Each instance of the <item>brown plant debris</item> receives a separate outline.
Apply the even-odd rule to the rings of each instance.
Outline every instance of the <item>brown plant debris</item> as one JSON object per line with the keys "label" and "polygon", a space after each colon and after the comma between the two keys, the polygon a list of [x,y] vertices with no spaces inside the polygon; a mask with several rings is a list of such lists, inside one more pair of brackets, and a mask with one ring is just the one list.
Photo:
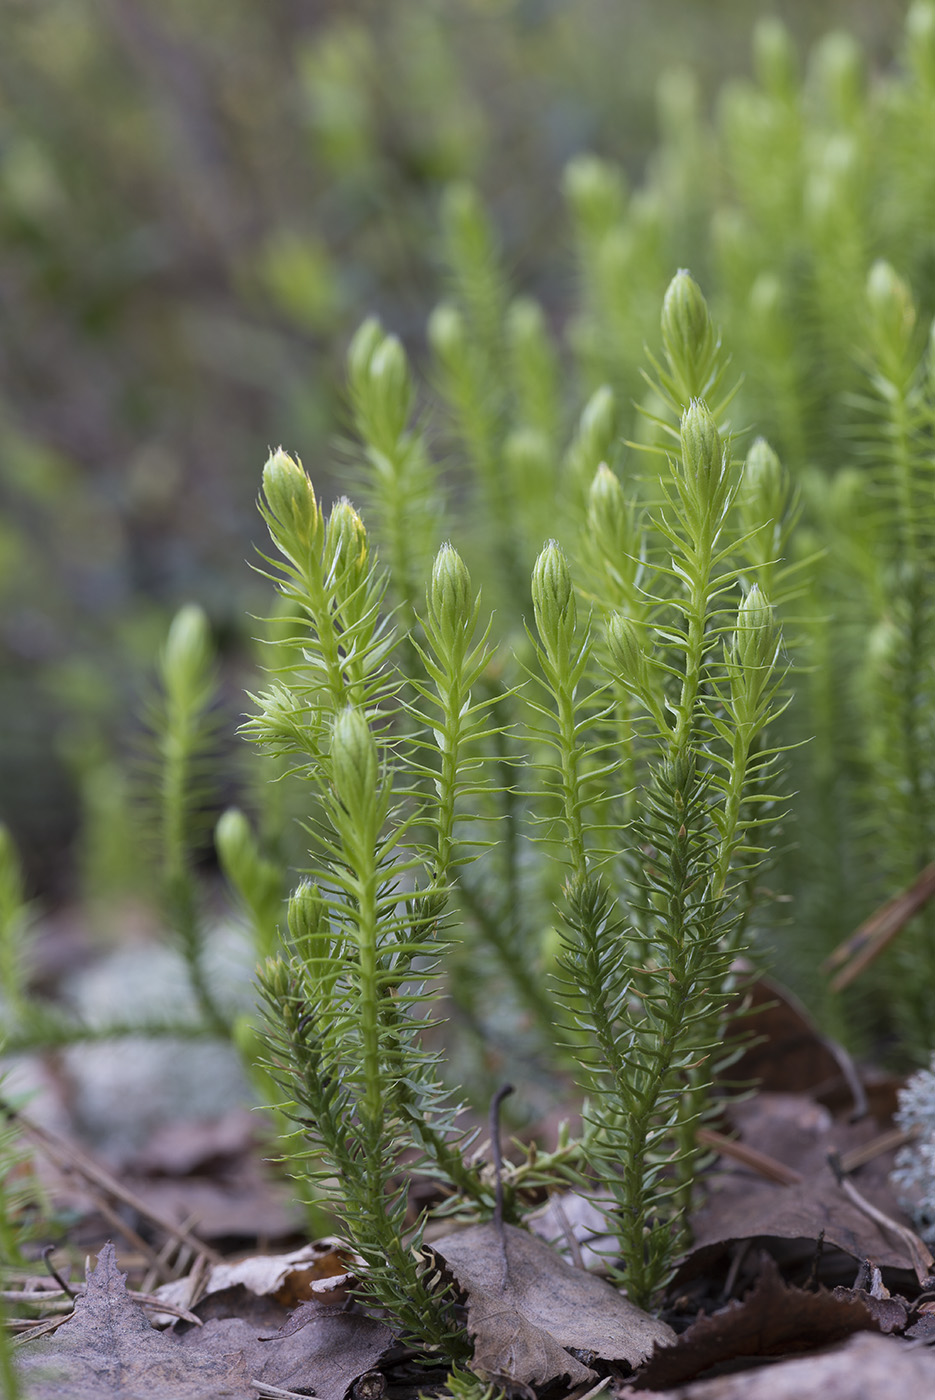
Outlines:
{"label": "brown plant debris", "polygon": [[675,1344],[656,1349],[633,1388],[650,1390],[685,1384],[711,1368],[742,1357],[753,1358],[773,1357],[828,1346],[860,1330],[879,1330],[879,1322],[859,1295],[838,1297],[824,1290],[810,1291],[785,1284],[772,1257],[763,1252],[757,1282],[742,1300],[734,1300],[713,1314],[702,1316],[680,1335]]}
{"label": "brown plant debris", "polygon": [[675,1390],[646,1392],[629,1386],[619,1392],[620,1400],[632,1395],[640,1400],[819,1400],[898,1400],[926,1400],[935,1393],[935,1353],[864,1332],[850,1337],[844,1344],[811,1356],[791,1358],[779,1364],[692,1382]]}
{"label": "brown plant debris", "polygon": [[442,1257],[467,1299],[468,1329],[476,1344],[471,1368],[485,1378],[517,1387],[544,1386],[565,1376],[572,1387],[594,1379],[594,1372],[565,1348],[608,1362],[625,1362],[636,1368],[657,1344],[664,1346],[675,1340],[672,1329],[643,1312],[602,1279],[569,1265],[542,1240],[514,1226],[476,1225],[439,1240],[432,1248]]}
{"label": "brown plant debris", "polygon": [[84,1296],[76,1300],[74,1315],[61,1325],[55,1334],[23,1347],[17,1362],[25,1381],[28,1400],[125,1400],[247,1400],[249,1376],[241,1353],[203,1351],[189,1355],[176,1338],[154,1331],[140,1306],[131,1300],[125,1286],[126,1276],[118,1270],[113,1245],[106,1244],[88,1281]]}
{"label": "brown plant debris", "polygon": [[[102,1250],[83,1297],[76,1299],[74,1316],[63,1322],[55,1335],[21,1347],[18,1360],[27,1400],[147,1400],[253,1400],[260,1381],[270,1390],[300,1390],[326,1400],[340,1400],[358,1379],[372,1371],[396,1340],[391,1331],[379,1321],[321,1306],[317,1315],[308,1315],[314,1304],[305,1304],[304,1326],[283,1330],[283,1335],[264,1338],[240,1316],[213,1320],[180,1336],[156,1331],[128,1293],[111,1243]],[[259,1287],[289,1287],[290,1274],[281,1268],[278,1280],[270,1268],[252,1270]]]}

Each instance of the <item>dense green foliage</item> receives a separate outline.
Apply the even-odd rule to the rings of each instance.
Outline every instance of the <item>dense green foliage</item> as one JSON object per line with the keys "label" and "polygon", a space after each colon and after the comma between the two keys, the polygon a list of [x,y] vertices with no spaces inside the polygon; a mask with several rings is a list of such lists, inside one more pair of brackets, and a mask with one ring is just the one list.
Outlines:
{"label": "dense green foliage", "polygon": [[[278,589],[245,731],[260,744],[241,801],[217,826],[219,860],[249,921],[261,970],[265,1028],[220,1006],[204,970],[203,838],[220,805],[215,661],[205,613],[186,607],[171,624],[152,720],[161,901],[188,966],[202,1032],[233,1037],[276,1110],[288,1169],[325,1197],[367,1263],[370,1292],[412,1336],[461,1360],[465,1343],[408,1221],[403,1159],[434,1177],[451,1210],[489,1215],[494,1182],[457,1120],[456,1081],[481,1100],[516,1066],[530,1116],[556,1068],[572,1072],[587,1098],[582,1136],[506,1169],[506,1214],[521,1219],[530,1187],[572,1181],[608,1192],[616,1278],[643,1304],[658,1300],[682,1243],[699,1161],[696,1128],[709,1112],[742,949],[808,989],[833,1029],[925,1061],[935,1040],[933,911],[923,908],[882,961],[872,1000],[857,986],[845,1001],[816,989],[816,965],[864,916],[935,860],[935,366],[929,325],[935,304],[935,3],[913,0],[897,68],[875,75],[853,36],[835,32],[815,46],[802,73],[791,37],[775,19],[756,25],[753,80],[726,84],[707,120],[689,75],[667,76],[659,88],[661,142],[642,182],[608,159],[576,155],[563,181],[576,283],[573,307],[539,271],[557,264],[515,228],[508,201],[480,197],[489,151],[481,105],[457,81],[450,32],[432,6],[399,6],[409,20],[334,21],[308,39],[297,64],[314,151],[336,186],[377,202],[346,236],[275,222],[225,244],[225,189],[209,183],[200,212],[231,287],[243,288],[255,324],[174,302],[163,331],[240,384],[255,374],[288,442],[316,457],[337,398],[325,372],[308,388],[306,366],[330,364],[353,309],[353,268],[369,265],[368,316],[349,344],[345,390],[348,439],[313,479],[282,449],[267,461],[260,507],[273,544],[261,567]],[[89,821],[86,866],[116,888],[130,793],[101,736],[122,695],[101,696],[88,669],[65,660],[50,672],[79,693],[69,747]],[[245,429],[237,448],[239,483],[181,488],[180,457],[150,428],[157,412],[129,376],[124,429],[138,444],[139,535],[150,517],[204,519],[198,498],[246,509]],[[4,846],[0,946],[11,1024],[21,1043],[82,1033],[80,1025],[52,1032],[22,970],[19,877]],[[401,145],[420,178],[402,182],[367,82],[380,40],[397,45],[419,101],[446,114],[427,137],[397,93],[378,89],[387,110],[412,122]],[[14,432],[7,459],[46,531],[59,530],[71,469]],[[4,584],[15,612],[33,579],[13,529]],[[196,590],[241,637],[241,587]],[[28,142],[18,184],[22,201],[52,196]],[[134,616],[128,645],[145,655],[162,616]],[[127,6],[129,47],[152,33],[147,7]],[[431,8],[429,46],[410,56],[404,39]],[[522,296],[508,270],[524,237],[530,262]],[[402,210],[398,245],[379,220],[389,204]],[[229,520],[202,560],[247,531]],[[271,305],[282,320],[271,339],[260,328]],[[415,376],[401,335],[428,361]],[[104,291],[86,316],[117,314]],[[301,816],[301,849],[287,835],[290,812]],[[138,591],[151,598],[176,591],[150,579]],[[444,296],[429,315],[418,281]],[[25,208],[23,257],[36,256]],[[424,271],[439,247],[444,277]]]}
{"label": "dense green foliage", "polygon": [[[293,1108],[315,1174],[365,1261],[372,1294],[421,1340],[451,1346],[445,1310],[426,1289],[413,1258],[421,1230],[406,1231],[406,1190],[394,1174],[404,1152],[464,1204],[489,1213],[491,1186],[467,1158],[439,1058],[424,1042],[443,1015],[441,979],[456,943],[463,963],[503,949],[475,908],[506,904],[523,868],[533,912],[524,934],[533,955],[515,989],[541,1007],[544,1049],[571,1058],[588,1098],[583,1138],[566,1149],[567,1166],[588,1172],[610,1194],[609,1223],[619,1240],[622,1279],[635,1302],[652,1303],[668,1279],[693,1197],[697,1123],[704,1117],[764,850],[756,832],[775,823],[774,756],[762,737],[775,714],[780,642],[754,542],[781,527],[770,512],[785,490],[778,461],[762,441],[753,446],[747,471],[720,432],[732,395],[721,391],[727,363],[698,287],[684,271],[673,279],[662,310],[663,360],[653,363],[662,405],[641,491],[627,493],[605,463],[593,464],[586,519],[575,519],[582,450],[554,481],[551,507],[592,567],[580,607],[569,557],[555,539],[540,549],[532,570],[530,631],[496,647],[461,557],[451,544],[440,544],[417,601],[418,554],[440,531],[441,478],[413,414],[408,367],[399,342],[368,321],[351,345],[348,374],[374,502],[374,532],[386,541],[389,575],[378,564],[362,519],[345,498],[326,517],[306,473],[281,450],[265,466],[262,510],[278,557],[270,560],[291,620],[291,644],[246,729],[304,780],[311,869],[291,897],[284,953],[268,960],[261,975],[272,1047],[271,1066]],[[455,275],[464,301],[435,313],[432,335],[456,398],[479,492],[498,489],[490,470],[498,349],[515,316],[507,311],[477,204],[463,191],[448,209],[463,260]],[[548,479],[500,504],[509,528],[491,531],[492,575],[508,584],[540,514]],[[546,402],[554,356],[540,321],[526,327],[521,402]],[[554,899],[561,943],[552,979],[543,955]],[[524,772],[497,760],[508,733]],[[476,845],[501,847],[498,859],[467,864]],[[512,1181],[508,1209],[523,1210]]]}

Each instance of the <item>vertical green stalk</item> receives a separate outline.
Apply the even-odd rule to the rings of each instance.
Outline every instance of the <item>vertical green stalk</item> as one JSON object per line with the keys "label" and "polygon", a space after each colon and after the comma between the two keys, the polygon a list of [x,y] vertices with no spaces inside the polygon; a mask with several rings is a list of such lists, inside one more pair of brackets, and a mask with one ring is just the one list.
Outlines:
{"label": "vertical green stalk", "polygon": [[581,790],[582,747],[579,736],[579,716],[580,698],[577,692],[585,672],[590,654],[590,639],[586,632],[583,639],[578,640],[576,600],[568,564],[561,547],[553,539],[540,553],[533,572],[532,589],[536,625],[540,640],[539,657],[547,685],[556,707],[557,733],[553,745],[557,755],[563,811],[569,849],[572,879],[584,879],[588,866],[584,827],[584,803]]}

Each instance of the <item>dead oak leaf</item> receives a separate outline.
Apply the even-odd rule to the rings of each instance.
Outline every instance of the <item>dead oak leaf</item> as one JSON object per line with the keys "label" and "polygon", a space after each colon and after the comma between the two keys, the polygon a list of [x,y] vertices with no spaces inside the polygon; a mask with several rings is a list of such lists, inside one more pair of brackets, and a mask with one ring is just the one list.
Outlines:
{"label": "dead oak leaf", "polygon": [[[877,1335],[859,1333],[835,1348],[809,1356],[786,1360],[766,1367],[696,1381],[674,1390],[652,1392],[652,1400],[810,1400],[815,1396],[825,1400],[890,1400],[890,1396],[916,1400],[935,1394],[935,1354]],[[619,1392],[621,1398],[630,1396],[649,1399],[646,1392],[628,1386]]]}
{"label": "dead oak leaf", "polygon": [[[369,1317],[320,1307],[317,1315],[306,1317],[303,1324],[293,1330],[284,1327],[280,1335],[265,1339],[240,1318],[213,1319],[185,1333],[181,1340],[185,1354],[194,1358],[208,1350],[236,1351],[243,1356],[249,1377],[287,1391],[309,1391],[321,1400],[341,1400],[355,1381],[375,1369],[397,1339],[387,1326]],[[307,1310],[315,1304],[302,1304]]]}
{"label": "dead oak leaf", "polygon": [[785,1284],[772,1257],[763,1253],[758,1281],[744,1297],[709,1315],[703,1315],[679,1336],[675,1345],[657,1349],[644,1368],[632,1389],[653,1391],[686,1383],[710,1368],[745,1357],[756,1358],[781,1356],[790,1352],[799,1353],[837,1343],[857,1331],[881,1329],[877,1317],[858,1295],[847,1289],[847,1296],[837,1296],[822,1289],[813,1292]]}
{"label": "dead oak leaf", "polygon": [[[869,1217],[847,1197],[826,1162],[813,1164],[806,1181],[785,1187],[737,1173],[726,1173],[703,1210],[692,1218],[694,1244],[679,1271],[680,1282],[709,1268],[714,1258],[737,1242],[754,1238],[767,1239],[802,1240],[813,1250],[816,1240],[823,1237],[825,1249],[836,1248],[857,1261],[867,1259],[883,1269],[912,1270],[913,1258],[901,1238]],[[886,1211],[886,1192],[863,1186],[863,1172],[856,1179],[871,1202]]]}
{"label": "dead oak leaf", "polygon": [[434,1246],[467,1298],[468,1328],[475,1344],[472,1368],[481,1375],[520,1387],[542,1386],[565,1377],[572,1387],[593,1379],[594,1373],[565,1348],[593,1354],[598,1359],[638,1365],[657,1344],[664,1346],[675,1340],[671,1329],[644,1313],[604,1280],[568,1264],[542,1240],[521,1229],[506,1225],[502,1235],[494,1224],[472,1226],[435,1242]]}
{"label": "dead oak leaf", "polygon": [[84,1295],[76,1300],[74,1315],[53,1334],[23,1348],[18,1364],[29,1400],[138,1400],[245,1400],[253,1393],[243,1356],[239,1352],[215,1354],[206,1351],[191,1360],[176,1338],[154,1331],[140,1306],[127,1295],[125,1276],[117,1268],[114,1247],[109,1243],[101,1250],[95,1270],[89,1275]]}

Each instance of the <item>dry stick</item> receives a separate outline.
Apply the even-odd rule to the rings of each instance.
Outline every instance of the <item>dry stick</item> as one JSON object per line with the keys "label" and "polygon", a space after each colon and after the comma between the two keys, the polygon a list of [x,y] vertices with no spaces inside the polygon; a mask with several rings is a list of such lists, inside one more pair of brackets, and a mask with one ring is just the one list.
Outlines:
{"label": "dry stick", "polygon": [[842,1170],[847,1174],[885,1153],[905,1145],[914,1140],[918,1135],[918,1128],[907,1130],[894,1128],[876,1137],[862,1146],[856,1147],[841,1155],[840,1162]]}
{"label": "dry stick", "polygon": [[[71,1305],[76,1298],[81,1298],[87,1289],[82,1284],[77,1290],[60,1291],[26,1292],[19,1290],[0,1290],[0,1302],[14,1303],[18,1305],[29,1304],[43,1308],[65,1309],[70,1316],[73,1310]],[[149,1292],[128,1289],[127,1294],[132,1300],[142,1306],[153,1307],[200,1327],[204,1325],[202,1319],[185,1308],[169,1302]],[[37,1325],[46,1319],[24,1319],[29,1325]]]}
{"label": "dry stick", "polygon": [[714,1130],[703,1128],[699,1128],[696,1134],[698,1142],[707,1147],[748,1167],[764,1178],[780,1185],[787,1186],[800,1184],[804,1178],[799,1172],[765,1153],[744,1143],[733,1140]]}
{"label": "dry stick", "polygon": [[871,1204],[845,1176],[839,1154],[835,1152],[828,1152],[828,1161],[840,1187],[855,1206],[884,1231],[899,1239],[909,1252],[913,1267],[921,1287],[931,1286],[935,1259],[925,1244],[914,1231],[896,1221]]}
{"label": "dry stick", "polygon": [[104,1217],[117,1233],[121,1235],[132,1248],[140,1252],[150,1265],[159,1272],[164,1281],[168,1282],[169,1278],[159,1270],[157,1253],[130,1224],[124,1220],[107,1199],[99,1190],[92,1189],[90,1193],[96,1208]]}
{"label": "dry stick", "polygon": [[42,1257],[51,1276],[59,1285],[69,1298],[74,1298],[76,1294],[67,1281],[52,1263],[51,1256],[54,1251],[54,1245],[48,1245],[42,1251]]}
{"label": "dry stick", "polygon": [[514,1086],[508,1084],[501,1087],[494,1096],[491,1103],[489,1119],[490,1138],[495,1174],[495,1208],[493,1222],[500,1239],[503,1264],[501,1288],[505,1288],[509,1269],[503,1216],[504,1212],[503,1163],[500,1133],[499,1111],[503,1100],[514,1092]]}
{"label": "dry stick", "polygon": [[[186,1247],[180,1247],[175,1239],[169,1238],[159,1252],[157,1258],[157,1266],[151,1268],[141,1284],[145,1292],[151,1290],[160,1277],[164,1279],[167,1272],[170,1281],[180,1277],[191,1260],[192,1252]],[[191,1228],[198,1219],[198,1215],[189,1215],[182,1223],[181,1228],[186,1230]],[[174,1265],[170,1264],[173,1253],[178,1250]]]}
{"label": "dry stick", "polygon": [[64,1314],[35,1324],[32,1320],[13,1321],[13,1328],[19,1332],[13,1339],[13,1347],[20,1347],[54,1331],[64,1323],[74,1317],[74,1309]]}
{"label": "dry stick", "polygon": [[[22,1130],[58,1168],[66,1172],[75,1171],[87,1181],[151,1221],[167,1234],[196,1252],[203,1254],[214,1263],[222,1262],[220,1255],[188,1230],[180,1227],[150,1207],[84,1152],[37,1124],[14,1108],[5,1100],[0,1097],[0,1113]],[[136,1236],[136,1241],[155,1265],[158,1256]],[[121,1222],[121,1229],[127,1229]]]}
{"label": "dry stick", "polygon": [[919,910],[935,893],[935,862],[925,867],[913,883],[881,906],[851,935],[835,949],[822,965],[822,971],[829,972],[837,968],[841,969],[831,982],[831,990],[837,992],[851,983],[888,945]]}

